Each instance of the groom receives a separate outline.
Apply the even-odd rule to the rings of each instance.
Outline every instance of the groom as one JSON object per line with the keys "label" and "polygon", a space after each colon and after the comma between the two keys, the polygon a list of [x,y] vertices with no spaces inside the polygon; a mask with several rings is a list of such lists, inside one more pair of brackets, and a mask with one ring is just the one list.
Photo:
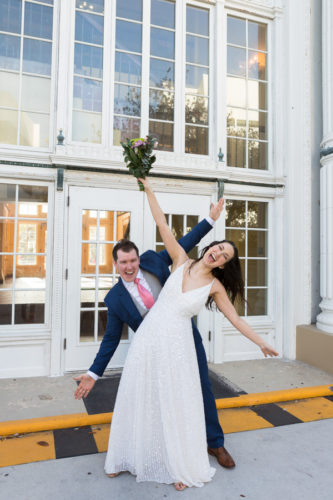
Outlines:
{"label": "groom", "polygon": [[[157,298],[170,273],[169,268],[172,262],[166,250],[157,253],[151,250],[144,253],[139,258],[139,253],[135,244],[128,240],[122,240],[113,248],[113,256],[116,269],[120,276],[118,283],[108,292],[104,301],[108,308],[108,314],[106,330],[98,352],[92,365],[87,373],[73,379],[79,380],[80,384],[75,392],[75,398],[80,399],[87,396],[95,384],[96,380],[102,376],[121,339],[123,325],[127,324],[133,331],[137,330],[144,317]],[[194,339],[198,362],[204,405],[208,448],[208,452],[216,457],[220,465],[229,468],[236,466],[233,459],[224,447],[224,435],[218,419],[215,401],[208,375],[208,367],[205,352],[200,334],[198,330],[192,321]],[[179,243],[188,254],[211,229],[223,209],[223,201],[222,199],[215,205],[211,205],[209,216],[194,227],[192,231],[180,239]]]}

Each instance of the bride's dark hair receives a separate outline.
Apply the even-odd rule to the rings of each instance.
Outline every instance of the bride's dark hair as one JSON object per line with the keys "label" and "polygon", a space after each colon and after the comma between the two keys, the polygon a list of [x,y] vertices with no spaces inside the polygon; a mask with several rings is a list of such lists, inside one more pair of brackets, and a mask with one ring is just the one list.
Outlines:
{"label": "bride's dark hair", "polygon": [[[237,248],[233,242],[228,240],[224,240],[220,241],[214,241],[207,246],[202,250],[199,258],[192,262],[189,268],[189,272],[194,265],[201,260],[208,250],[215,245],[223,243],[227,243],[232,246],[234,253],[233,257],[225,264],[223,269],[217,267],[212,270],[212,274],[222,283],[232,303],[234,304],[236,300],[245,301],[244,296],[244,283]],[[209,309],[213,309],[213,304],[214,302],[213,297],[209,296],[205,306]]]}

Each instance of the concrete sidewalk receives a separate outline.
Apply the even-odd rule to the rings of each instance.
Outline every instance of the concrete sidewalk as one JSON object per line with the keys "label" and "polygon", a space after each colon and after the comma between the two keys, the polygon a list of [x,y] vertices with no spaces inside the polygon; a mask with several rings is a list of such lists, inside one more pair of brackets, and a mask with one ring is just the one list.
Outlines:
{"label": "concrete sidewalk", "polygon": [[[17,420],[71,414],[82,413],[87,411],[82,400],[78,401],[74,399],[74,392],[76,388],[76,383],[73,379],[74,374],[67,374],[60,377],[41,377],[10,379],[0,379],[1,408],[0,421]],[[209,368],[222,379],[226,386],[237,392],[244,391],[248,393],[265,392],[281,389],[287,389],[329,384],[333,384],[333,376],[309,365],[300,362],[280,359],[264,359],[262,360],[229,362],[222,364],[210,364]],[[109,372],[108,375],[114,374],[116,372]]]}
{"label": "concrete sidewalk", "polygon": [[136,483],[134,476],[125,473],[114,479],[108,478],[103,472],[105,453],[0,468],[0,498],[15,500],[89,500],[99,499],[140,500],[188,499],[195,500],[235,500],[244,498],[248,500],[328,500],[332,498],[333,484],[331,451],[332,447],[333,419],[327,420],[232,434],[228,435],[228,449],[235,459],[237,464],[235,469],[227,470],[217,465],[216,460],[210,457],[210,464],[217,469],[213,480],[202,488],[190,488],[182,492],[177,492],[173,486],[150,482]]}

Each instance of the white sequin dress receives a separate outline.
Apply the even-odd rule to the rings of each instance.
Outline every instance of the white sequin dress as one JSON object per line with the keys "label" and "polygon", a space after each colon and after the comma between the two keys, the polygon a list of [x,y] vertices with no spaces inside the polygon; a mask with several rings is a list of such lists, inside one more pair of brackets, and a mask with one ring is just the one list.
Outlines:
{"label": "white sequin dress", "polygon": [[128,471],[135,475],[137,481],[154,481],[162,483],[174,483],[180,481],[189,486],[202,486],[214,476],[215,469],[210,467],[207,451],[204,410],[200,379],[190,317],[197,314],[206,302],[212,283],[202,287],[183,293],[182,288],[184,263],[172,273],[163,288],[157,301],[147,315],[135,334],[129,349],[122,375],[115,405],[104,471],[108,474],[123,471]]}

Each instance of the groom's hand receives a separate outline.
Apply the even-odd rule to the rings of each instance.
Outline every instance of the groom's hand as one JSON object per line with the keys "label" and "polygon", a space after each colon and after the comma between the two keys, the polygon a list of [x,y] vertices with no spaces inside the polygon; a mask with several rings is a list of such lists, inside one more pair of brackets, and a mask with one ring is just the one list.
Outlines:
{"label": "groom's hand", "polygon": [[224,199],[222,198],[221,197],[216,205],[215,205],[212,203],[211,202],[209,216],[215,221],[219,218],[222,211],[223,211],[224,205]]}
{"label": "groom's hand", "polygon": [[84,374],[77,377],[74,377],[73,380],[77,381],[81,381],[75,392],[75,399],[76,399],[80,400],[82,397],[86,398],[91,390],[94,386],[95,384],[95,380],[87,374]]}

